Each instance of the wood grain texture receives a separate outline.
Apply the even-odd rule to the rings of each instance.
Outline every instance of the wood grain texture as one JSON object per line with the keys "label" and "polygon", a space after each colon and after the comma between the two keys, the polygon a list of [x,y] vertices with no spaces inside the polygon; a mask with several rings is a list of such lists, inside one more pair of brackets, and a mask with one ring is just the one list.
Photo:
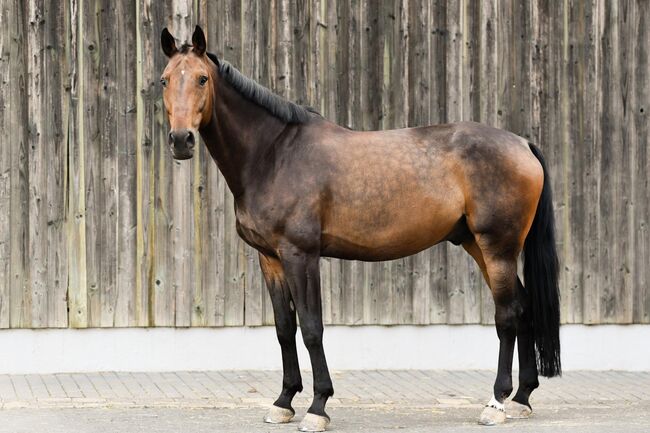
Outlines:
{"label": "wood grain texture", "polygon": [[[561,269],[562,321],[569,323],[650,323],[650,154],[648,150],[650,7],[647,1],[561,0],[551,2],[515,1],[390,0],[380,4],[367,0],[227,0],[216,2],[204,0],[72,0],[61,2],[7,0],[0,10],[0,127],[13,135],[3,137],[0,164],[0,327],[257,326],[273,324],[271,304],[259,270],[257,253],[237,238],[232,194],[202,146],[192,161],[180,163],[169,157],[167,127],[158,78],[167,60],[159,48],[159,32],[166,26],[183,42],[190,38],[195,23],[203,25],[211,50],[280,95],[317,108],[326,118],[356,129],[386,129],[470,119],[510,130],[538,144],[545,153],[553,183]],[[321,265],[324,321],[330,324],[371,324],[494,323],[492,297],[474,261],[459,247],[443,244],[409,258],[376,264],[323,259]]]}

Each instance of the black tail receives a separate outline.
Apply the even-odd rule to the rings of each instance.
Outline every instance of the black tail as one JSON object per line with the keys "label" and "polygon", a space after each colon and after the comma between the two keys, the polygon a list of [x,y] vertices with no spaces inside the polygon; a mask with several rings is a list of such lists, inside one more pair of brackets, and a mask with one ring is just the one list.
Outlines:
{"label": "black tail", "polygon": [[559,264],[555,242],[555,229],[551,185],[546,165],[540,150],[533,144],[529,143],[531,150],[542,166],[544,174],[543,189],[532,225],[524,244],[524,284],[530,300],[539,375],[550,377],[561,375],[560,347],[559,328],[560,323],[558,278]]}

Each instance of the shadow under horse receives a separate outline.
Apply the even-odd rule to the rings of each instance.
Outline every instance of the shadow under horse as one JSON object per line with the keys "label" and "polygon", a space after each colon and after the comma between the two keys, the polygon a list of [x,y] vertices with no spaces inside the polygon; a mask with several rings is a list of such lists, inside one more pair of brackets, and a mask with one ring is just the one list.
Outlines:
{"label": "shadow under horse", "polygon": [[[508,417],[527,417],[531,412],[529,396],[538,385],[538,374],[550,377],[560,375],[558,261],[554,240],[553,209],[549,176],[539,149],[511,132],[469,122],[385,131],[353,131],[334,124],[308,108],[287,101],[237,71],[232,65],[207,52],[204,32],[197,25],[190,44],[179,46],[166,28],[161,35],[162,49],[169,59],[161,79],[164,103],[170,124],[169,145],[174,159],[191,159],[200,134],[234,196],[237,234],[259,252],[261,268],[270,294],[283,363],[282,392],[263,420],[272,423],[287,423],[296,415],[291,405],[294,395],[303,389],[296,348],[297,316],[313,370],[314,399],[298,428],[303,431],[324,431],[330,420],[325,411],[326,400],[334,393],[322,341],[323,331],[319,266],[320,256],[367,261],[391,260],[411,255],[446,240],[461,246],[476,260],[493,295],[499,347],[498,371],[491,399],[479,417],[480,424],[500,424]],[[505,403],[512,391],[512,367],[515,339],[519,339],[519,387],[512,400]],[[517,276],[517,258],[524,252],[524,285]]]}

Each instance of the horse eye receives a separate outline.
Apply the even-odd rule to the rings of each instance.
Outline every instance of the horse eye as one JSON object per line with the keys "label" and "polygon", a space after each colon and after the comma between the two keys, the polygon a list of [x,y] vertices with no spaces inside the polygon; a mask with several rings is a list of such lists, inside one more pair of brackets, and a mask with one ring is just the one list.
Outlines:
{"label": "horse eye", "polygon": [[162,78],[161,77],[160,82],[162,86],[162,87],[166,87],[167,85],[168,84],[166,79]]}
{"label": "horse eye", "polygon": [[199,81],[199,83],[202,87],[208,81],[208,77],[203,75],[204,76],[200,76]]}

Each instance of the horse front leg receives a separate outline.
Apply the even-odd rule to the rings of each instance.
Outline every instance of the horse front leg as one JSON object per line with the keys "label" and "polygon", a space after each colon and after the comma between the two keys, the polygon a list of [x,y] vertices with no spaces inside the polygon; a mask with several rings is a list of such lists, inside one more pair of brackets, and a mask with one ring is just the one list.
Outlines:
{"label": "horse front leg", "polygon": [[282,390],[278,398],[264,417],[265,422],[274,424],[287,423],[293,419],[295,412],[291,405],[292,400],[296,393],[301,392],[303,388],[299,366],[295,338],[297,327],[295,310],[292,306],[291,293],[280,261],[276,258],[260,254],[260,264],[273,306],[276,331],[277,337],[281,347],[283,364],[283,377]]}
{"label": "horse front leg", "polygon": [[284,248],[281,259],[291,292],[292,298],[300,320],[300,326],[304,343],[309,353],[313,372],[314,394],[311,406],[299,426],[299,431],[317,432],[325,430],[331,420],[325,411],[325,406],[329,397],[333,395],[333,387],[328,369],[322,341],[323,331],[319,265],[319,256],[314,254],[308,254],[294,247]]}

